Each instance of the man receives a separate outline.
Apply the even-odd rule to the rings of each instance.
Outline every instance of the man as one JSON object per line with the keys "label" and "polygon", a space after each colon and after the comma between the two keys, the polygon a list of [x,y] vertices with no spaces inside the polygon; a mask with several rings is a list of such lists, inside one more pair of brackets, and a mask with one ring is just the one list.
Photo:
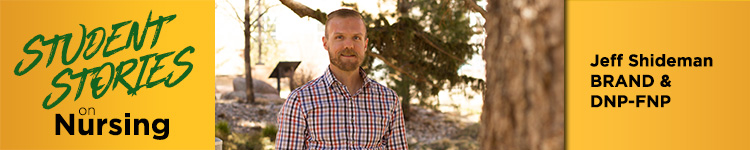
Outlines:
{"label": "man", "polygon": [[330,64],[327,70],[323,75],[292,91],[278,114],[278,123],[279,129],[276,139],[276,149],[407,149],[401,105],[395,92],[367,77],[365,72],[360,67],[365,57],[365,50],[368,40],[366,36],[366,27],[359,13],[349,9],[340,9],[328,14],[323,45],[329,54]]}

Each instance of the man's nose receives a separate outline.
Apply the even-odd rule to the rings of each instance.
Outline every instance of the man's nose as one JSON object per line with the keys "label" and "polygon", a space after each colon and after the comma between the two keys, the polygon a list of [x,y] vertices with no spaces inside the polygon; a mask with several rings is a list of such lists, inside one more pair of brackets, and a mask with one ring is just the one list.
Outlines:
{"label": "man's nose", "polygon": [[351,39],[346,39],[348,40],[344,40],[344,48],[352,49],[354,48],[354,44],[355,42]]}

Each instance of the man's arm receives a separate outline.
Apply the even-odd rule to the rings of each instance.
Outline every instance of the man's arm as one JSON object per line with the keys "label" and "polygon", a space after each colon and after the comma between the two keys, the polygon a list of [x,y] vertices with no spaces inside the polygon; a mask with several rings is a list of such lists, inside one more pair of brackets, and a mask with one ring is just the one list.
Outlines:
{"label": "man's arm", "polygon": [[404,150],[409,149],[406,140],[406,133],[405,129],[403,113],[401,107],[401,103],[397,98],[397,102],[394,108],[392,114],[394,119],[390,122],[388,126],[389,128],[387,132],[384,137],[385,144],[387,145],[387,149],[392,150]]}
{"label": "man's arm", "polygon": [[276,138],[276,144],[275,146],[277,150],[294,149],[306,149],[305,140],[308,131],[307,131],[303,109],[295,95],[290,95],[288,99],[284,104],[279,113],[277,119],[277,124],[279,127]]}

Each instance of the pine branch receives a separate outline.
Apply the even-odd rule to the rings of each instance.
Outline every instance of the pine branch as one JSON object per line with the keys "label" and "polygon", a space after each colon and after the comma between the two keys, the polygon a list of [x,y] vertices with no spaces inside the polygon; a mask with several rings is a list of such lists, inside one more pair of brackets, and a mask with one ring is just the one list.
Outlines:
{"label": "pine branch", "polygon": [[378,54],[374,53],[370,51],[366,51],[366,54],[377,58],[381,60],[386,64],[398,72],[404,74],[410,78],[415,81],[423,82],[428,84],[433,87],[436,86],[431,82],[427,81],[422,78],[417,78],[408,73],[399,67],[398,67],[391,62],[385,59],[386,58]]}
{"label": "pine branch", "polygon": [[456,56],[449,53],[440,47],[439,47],[432,42],[423,34],[419,32],[414,32],[416,35],[423,39],[426,43],[435,48],[442,53],[451,57],[452,58],[457,60],[464,64],[467,63],[466,61]]}

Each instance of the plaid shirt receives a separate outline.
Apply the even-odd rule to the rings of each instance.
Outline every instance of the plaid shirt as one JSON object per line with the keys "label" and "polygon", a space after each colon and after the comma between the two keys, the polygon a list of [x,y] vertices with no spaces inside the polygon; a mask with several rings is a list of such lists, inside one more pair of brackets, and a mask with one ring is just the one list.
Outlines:
{"label": "plaid shirt", "polygon": [[276,137],[276,149],[407,149],[403,116],[400,102],[395,92],[367,77],[365,72],[360,68],[360,74],[365,80],[363,85],[355,94],[350,94],[345,86],[334,77],[329,68],[322,76],[292,91],[278,114],[278,122],[279,130]]}

